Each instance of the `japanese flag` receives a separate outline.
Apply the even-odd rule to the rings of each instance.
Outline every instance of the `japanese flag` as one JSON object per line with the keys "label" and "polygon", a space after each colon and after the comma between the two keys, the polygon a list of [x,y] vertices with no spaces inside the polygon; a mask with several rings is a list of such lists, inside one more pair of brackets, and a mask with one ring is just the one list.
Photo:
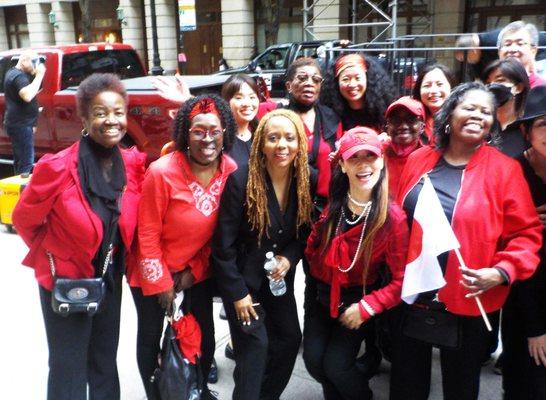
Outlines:
{"label": "japanese flag", "polygon": [[436,192],[428,176],[425,175],[423,187],[419,195],[415,209],[409,244],[408,257],[402,289],[402,300],[411,305],[420,293],[438,289],[446,284],[437,256],[447,251],[461,247],[446,217]]}

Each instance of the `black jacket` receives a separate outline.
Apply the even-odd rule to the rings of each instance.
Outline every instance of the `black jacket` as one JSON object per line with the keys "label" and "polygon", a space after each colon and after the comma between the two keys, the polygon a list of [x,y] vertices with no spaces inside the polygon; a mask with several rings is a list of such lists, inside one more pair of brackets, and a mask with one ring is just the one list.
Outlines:
{"label": "black jacket", "polygon": [[270,222],[267,232],[262,238],[259,247],[257,231],[252,230],[246,214],[245,200],[248,175],[248,165],[239,167],[227,180],[221,199],[218,221],[212,241],[211,261],[220,292],[225,301],[233,302],[244,298],[247,294],[257,292],[267,279],[263,266],[266,259],[265,254],[270,251],[283,256],[289,260],[291,267],[285,279],[293,282],[296,266],[303,255],[308,229],[301,229],[296,236],[297,210],[297,194],[296,177],[291,183],[286,211],[283,215],[278,204],[273,187],[267,174],[267,193]]}

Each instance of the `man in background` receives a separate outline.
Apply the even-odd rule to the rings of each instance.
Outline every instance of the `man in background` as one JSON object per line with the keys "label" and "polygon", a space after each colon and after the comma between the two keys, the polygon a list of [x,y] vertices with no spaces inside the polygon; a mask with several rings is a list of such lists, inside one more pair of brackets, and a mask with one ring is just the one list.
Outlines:
{"label": "man in background", "polygon": [[6,132],[12,141],[14,161],[14,168],[15,174],[20,174],[24,177],[28,176],[32,170],[34,159],[34,147],[33,138],[36,128],[39,111],[38,103],[36,97],[41,85],[45,72],[45,67],[36,53],[32,52],[24,52],[20,56],[16,65],[7,71],[4,79],[5,105],[4,125]]}

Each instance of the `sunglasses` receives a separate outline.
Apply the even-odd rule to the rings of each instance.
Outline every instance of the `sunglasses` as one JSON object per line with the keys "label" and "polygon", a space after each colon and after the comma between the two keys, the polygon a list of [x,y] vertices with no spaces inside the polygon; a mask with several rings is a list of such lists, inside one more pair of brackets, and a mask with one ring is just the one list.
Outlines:
{"label": "sunglasses", "polygon": [[208,134],[212,139],[215,139],[219,137],[223,134],[225,130],[216,129],[210,130],[208,130],[200,128],[194,128],[189,131],[196,139],[202,140],[205,139]]}
{"label": "sunglasses", "polygon": [[295,76],[295,79],[300,83],[306,83],[310,78],[314,84],[320,84],[325,80],[319,75],[311,75],[303,74],[299,74]]}

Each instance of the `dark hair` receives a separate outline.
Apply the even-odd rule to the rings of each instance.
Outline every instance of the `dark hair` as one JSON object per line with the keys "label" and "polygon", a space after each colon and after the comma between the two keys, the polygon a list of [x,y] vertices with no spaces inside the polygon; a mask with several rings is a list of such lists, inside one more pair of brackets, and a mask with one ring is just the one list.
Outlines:
{"label": "dark hair", "polygon": [[[364,98],[364,104],[362,110],[362,116],[366,118],[366,126],[376,127],[382,129],[385,123],[385,119],[384,115],[388,105],[396,98],[396,93],[394,83],[379,62],[372,58],[366,58],[365,62],[367,67],[366,76],[367,85]],[[321,89],[320,100],[321,103],[330,107],[341,117],[349,107],[347,101],[340,93],[338,80],[334,75],[334,71],[331,67],[327,73]],[[340,57],[348,54],[343,53]]]}
{"label": "dark hair", "polygon": [[469,91],[476,90],[482,91],[489,95],[493,107],[492,111],[493,123],[491,127],[488,140],[493,146],[498,140],[498,134],[499,124],[496,115],[496,105],[493,94],[488,90],[486,86],[478,82],[468,82],[459,85],[453,89],[450,95],[445,101],[439,111],[435,114],[434,121],[434,134],[437,149],[444,149],[449,145],[450,135],[450,131],[446,132],[446,126],[451,125],[451,118],[454,110],[461,102]]}
{"label": "dark hair", "polygon": [[92,100],[98,95],[103,92],[109,91],[117,93],[124,99],[125,103],[127,103],[127,94],[123,84],[117,75],[109,73],[94,73],[81,82],[77,90],[76,96],[77,110],[79,116],[83,118],[88,117],[89,107]]}
{"label": "dark hair", "polygon": [[439,63],[425,64],[420,70],[414,86],[412,92],[412,97],[417,100],[421,102],[421,87],[425,76],[430,72],[436,69],[441,70],[452,88],[456,85],[456,81],[455,76],[449,67]]}
{"label": "dark hair", "polygon": [[[224,100],[229,103],[229,102],[240,90],[243,84],[247,84],[255,93],[259,99],[260,92],[256,80],[252,77],[246,74],[240,73],[241,74],[236,74],[229,77],[222,86],[221,95]],[[251,132],[255,130],[258,124],[256,116],[249,124]]]}
{"label": "dark hair", "polygon": [[191,98],[182,105],[177,114],[174,122],[173,139],[176,144],[176,149],[180,151],[186,151],[188,144],[189,129],[191,124],[189,115],[194,106],[203,99],[208,98],[213,101],[220,115],[220,121],[224,130],[223,141],[223,147],[225,152],[229,152],[233,144],[237,130],[236,125],[228,103],[216,94],[204,94]]}
{"label": "dark hair", "polygon": [[508,58],[503,60],[496,60],[488,64],[483,71],[481,76],[482,82],[487,83],[488,76],[498,69],[504,77],[516,85],[523,84],[523,90],[515,96],[515,104],[516,114],[520,117],[524,109],[530,88],[528,76],[526,70],[520,62],[512,58]]}
{"label": "dark hair", "polygon": [[321,69],[319,64],[318,64],[317,60],[309,57],[301,57],[292,62],[288,67],[286,75],[285,82],[288,82],[294,79],[296,72],[298,68],[306,66],[310,66],[315,67],[321,74]]}

